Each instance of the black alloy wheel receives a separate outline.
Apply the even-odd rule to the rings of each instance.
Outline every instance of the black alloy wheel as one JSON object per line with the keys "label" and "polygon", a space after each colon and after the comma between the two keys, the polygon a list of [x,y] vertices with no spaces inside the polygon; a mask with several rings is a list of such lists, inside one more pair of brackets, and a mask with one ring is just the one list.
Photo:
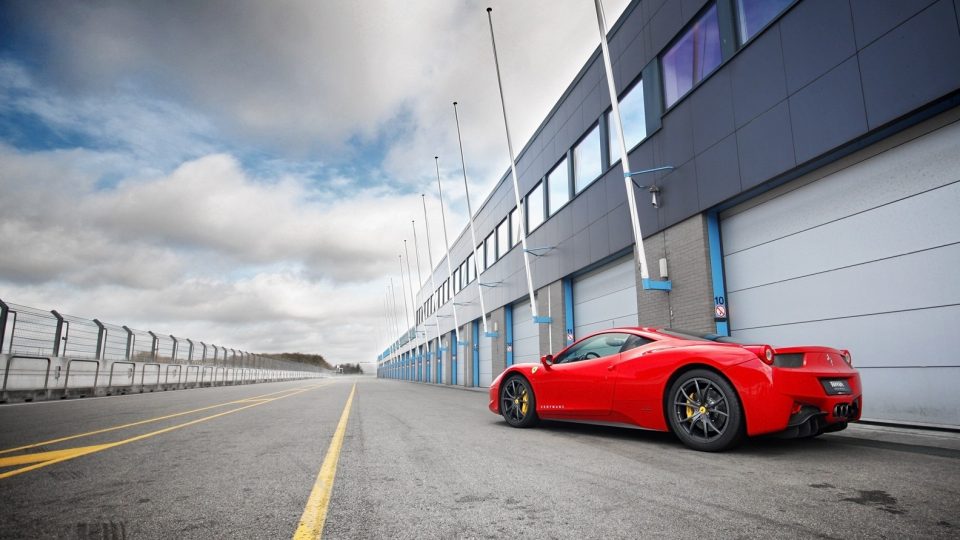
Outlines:
{"label": "black alloy wheel", "polygon": [[742,409],[735,391],[726,379],[711,371],[700,369],[685,373],[673,383],[669,391],[667,406],[667,416],[672,429],[681,441],[692,449],[703,451],[720,451],[728,449],[739,443],[743,437],[744,425]]}
{"label": "black alloy wheel", "polygon": [[509,425],[520,428],[533,427],[539,420],[536,412],[536,403],[534,394],[528,381],[519,376],[513,376],[506,380],[501,387],[500,398],[500,412]]}

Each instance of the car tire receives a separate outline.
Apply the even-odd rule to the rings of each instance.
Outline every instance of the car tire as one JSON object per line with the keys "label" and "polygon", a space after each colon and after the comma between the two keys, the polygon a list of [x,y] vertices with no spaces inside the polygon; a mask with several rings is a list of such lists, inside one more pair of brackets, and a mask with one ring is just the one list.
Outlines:
{"label": "car tire", "polygon": [[742,441],[745,429],[743,410],[735,390],[727,380],[715,372],[704,369],[695,369],[682,374],[670,387],[666,400],[666,415],[672,431],[683,443],[694,450],[712,452],[727,450],[734,447]]}
{"label": "car tire", "polygon": [[539,419],[536,412],[536,399],[530,383],[523,377],[515,375],[503,381],[500,391],[500,413],[510,426],[518,428],[525,428],[532,427],[538,423]]}

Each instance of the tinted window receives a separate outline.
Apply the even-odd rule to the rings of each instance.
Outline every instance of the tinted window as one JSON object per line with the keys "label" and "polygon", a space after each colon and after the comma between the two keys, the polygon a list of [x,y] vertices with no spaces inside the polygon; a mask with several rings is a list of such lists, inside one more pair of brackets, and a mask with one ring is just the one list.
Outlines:
{"label": "tinted window", "polygon": [[627,342],[631,335],[622,333],[605,333],[587,339],[573,346],[562,354],[561,356],[555,359],[555,363],[569,363],[605,357],[617,354]]}
{"label": "tinted window", "polygon": [[548,174],[547,181],[549,192],[549,214],[552,215],[568,202],[570,197],[569,190],[569,178],[567,164],[567,160],[564,159]]}
{"label": "tinted window", "polygon": [[525,198],[527,219],[527,228],[526,230],[528,234],[536,229],[545,220],[544,211],[544,204],[543,185],[541,181]]}
{"label": "tinted window", "polygon": [[497,232],[497,259],[501,258],[506,254],[510,247],[509,238],[509,226],[508,219],[506,219],[497,226],[496,234]]}
{"label": "tinted window", "polygon": [[[620,98],[620,112],[624,133],[624,141],[628,151],[641,142],[646,136],[646,126],[644,96],[642,81],[640,79],[625,95]],[[611,165],[621,160],[619,139],[615,129],[615,123],[611,120],[607,120],[609,156]]]}
{"label": "tinted window", "polygon": [[491,233],[484,242],[485,265],[484,268],[489,268],[493,265],[496,260],[495,242],[495,238],[494,233]]}
{"label": "tinted window", "polygon": [[670,48],[662,57],[662,64],[664,92],[667,107],[671,106],[714,70],[718,67],[721,61],[721,53],[719,27],[716,4],[714,5],[697,20]]}
{"label": "tinted window", "polygon": [[794,2],[794,0],[737,0],[737,12],[741,43],[746,42],[763,28],[778,15]]}
{"label": "tinted window", "polygon": [[521,235],[521,224],[518,210],[515,208],[510,212],[509,219],[510,223],[511,247],[521,242],[520,233]]}
{"label": "tinted window", "polygon": [[468,276],[467,283],[473,282],[476,278],[476,265],[474,260],[474,256],[472,253],[468,255],[466,263],[467,265]]}
{"label": "tinted window", "polygon": [[652,343],[652,340],[639,336],[631,335],[621,349],[620,352],[624,352],[632,349],[640,347],[647,344]]}
{"label": "tinted window", "polygon": [[601,150],[599,126],[594,126],[587,136],[582,139],[574,149],[574,171],[575,191],[579,193],[599,176],[602,171],[601,160]]}

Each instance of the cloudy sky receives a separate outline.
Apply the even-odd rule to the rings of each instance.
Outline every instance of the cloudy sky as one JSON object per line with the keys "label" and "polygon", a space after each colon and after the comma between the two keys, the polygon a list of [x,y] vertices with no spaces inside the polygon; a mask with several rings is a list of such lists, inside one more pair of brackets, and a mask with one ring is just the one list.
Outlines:
{"label": "cloudy sky", "polygon": [[[485,9],[492,5],[507,101],[516,147],[523,146],[599,43],[592,0],[330,0],[238,1],[11,0],[0,3],[0,300],[206,341],[249,351],[320,353],[333,363],[371,362],[387,343],[382,309],[389,277],[399,284],[399,260],[405,238],[412,244],[411,219],[423,226],[420,193],[427,193],[434,247],[442,245],[433,155],[439,155],[452,238],[467,224],[452,103],[459,100],[468,176],[476,208],[508,166]],[[611,26],[629,0],[604,0]]]}

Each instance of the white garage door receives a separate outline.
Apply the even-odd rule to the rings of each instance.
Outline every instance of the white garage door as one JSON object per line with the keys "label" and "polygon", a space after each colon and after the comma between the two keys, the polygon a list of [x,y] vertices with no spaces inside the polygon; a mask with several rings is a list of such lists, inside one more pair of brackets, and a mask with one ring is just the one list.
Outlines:
{"label": "white garage door", "polygon": [[867,150],[872,157],[849,158],[820,180],[801,179],[765,202],[749,207],[750,202],[722,217],[721,226],[731,329],[734,336],[778,345],[821,344],[849,349],[862,376],[864,391],[864,418],[955,426],[960,425],[960,396],[955,387],[960,378],[960,365],[952,339],[960,324],[960,123],[954,123],[910,141]]}
{"label": "white garage door", "polygon": [[633,263],[633,257],[630,256],[596,270],[574,280],[573,287],[575,335],[577,339],[597,330],[620,326],[637,326],[638,316],[636,286],[636,276]]}
{"label": "white garage door", "polygon": [[513,304],[512,309],[513,331],[513,363],[535,363],[539,361],[539,325],[533,322],[532,314],[528,298]]}
{"label": "white garage door", "polygon": [[492,380],[492,338],[487,337],[481,332],[479,340],[479,386],[485,387],[489,387]]}

